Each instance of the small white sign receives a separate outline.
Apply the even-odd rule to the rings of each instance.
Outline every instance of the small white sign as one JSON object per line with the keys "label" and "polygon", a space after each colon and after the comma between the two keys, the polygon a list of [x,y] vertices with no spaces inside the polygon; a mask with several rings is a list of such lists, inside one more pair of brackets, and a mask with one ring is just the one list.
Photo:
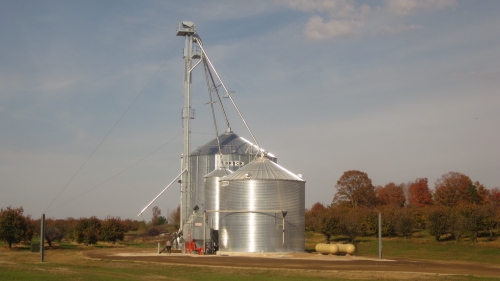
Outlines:
{"label": "small white sign", "polygon": [[225,161],[225,163],[224,161],[225,165],[232,166],[243,166],[246,164],[242,161]]}

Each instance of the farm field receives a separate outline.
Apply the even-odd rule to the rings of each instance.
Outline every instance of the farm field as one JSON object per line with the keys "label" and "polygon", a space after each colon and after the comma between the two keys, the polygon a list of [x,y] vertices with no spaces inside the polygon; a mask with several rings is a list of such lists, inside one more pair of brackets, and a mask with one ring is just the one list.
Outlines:
{"label": "farm field", "polygon": [[[358,242],[358,252],[352,261],[345,257],[323,256],[315,253],[302,253],[299,260],[292,258],[218,257],[206,257],[178,255],[169,256],[156,254],[157,248],[155,241],[143,241],[139,243],[128,242],[116,245],[101,243],[95,246],[86,246],[70,243],[56,244],[53,249],[46,249],[45,262],[41,264],[39,254],[30,252],[27,246],[18,245],[10,251],[0,243],[0,280],[199,280],[427,280],[500,280],[500,248],[497,242],[464,243],[447,242],[437,243],[426,237],[416,237],[411,239],[397,238],[384,238],[384,258],[396,261],[377,261],[377,241],[373,238],[360,238]],[[306,250],[311,252],[311,246],[321,237],[315,233],[307,235]]]}

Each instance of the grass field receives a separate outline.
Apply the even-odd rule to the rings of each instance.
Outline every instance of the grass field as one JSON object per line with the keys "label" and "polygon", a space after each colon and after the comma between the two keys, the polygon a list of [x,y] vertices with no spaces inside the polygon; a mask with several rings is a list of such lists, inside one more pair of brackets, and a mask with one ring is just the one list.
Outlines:
{"label": "grass field", "polygon": [[[140,262],[95,260],[87,259],[82,253],[87,250],[106,249],[117,247],[135,247],[156,249],[157,245],[154,240],[147,241],[128,241],[115,245],[101,243],[95,246],[83,246],[67,242],[54,245],[53,249],[46,249],[45,263],[41,263],[39,254],[30,252],[28,245],[18,245],[10,251],[5,244],[0,243],[0,280],[150,280],[154,279],[161,280],[286,280],[394,280],[402,279],[411,280],[500,280],[493,278],[481,278],[469,276],[440,275],[412,276],[411,274],[395,276],[389,274],[369,272],[332,272],[308,270],[275,270],[190,266],[186,266]],[[465,241],[459,242],[436,242],[429,236],[416,234],[412,239],[397,238],[383,238],[384,258],[428,259],[437,260],[457,260],[473,262],[500,264],[500,244],[496,241],[488,242],[482,241],[476,244]],[[358,256],[378,257],[378,240],[372,237],[366,238],[357,239]],[[323,242],[322,236],[316,233],[308,233],[306,240],[306,250],[311,251],[316,243]]]}
{"label": "grass field", "polygon": [[[474,243],[467,240],[459,241],[450,241],[436,242],[434,238],[425,233],[417,232],[410,239],[400,238],[383,238],[382,254],[383,258],[399,258],[429,260],[436,260],[459,261],[500,264],[500,240],[489,241],[485,238],[479,239],[479,243]],[[361,237],[356,239],[357,256],[378,257],[378,239],[375,237]],[[324,243],[324,239],[322,235],[318,233],[309,233],[306,233],[306,251],[313,251],[316,243]],[[338,237],[331,242],[340,241],[346,238]]]}

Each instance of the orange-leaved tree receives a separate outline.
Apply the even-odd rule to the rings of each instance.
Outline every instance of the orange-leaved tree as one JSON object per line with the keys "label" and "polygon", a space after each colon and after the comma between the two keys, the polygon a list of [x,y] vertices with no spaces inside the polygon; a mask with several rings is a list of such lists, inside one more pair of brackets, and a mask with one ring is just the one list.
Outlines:
{"label": "orange-leaved tree", "polygon": [[377,198],[377,205],[393,205],[401,207],[405,205],[406,200],[403,188],[404,184],[397,185],[392,182],[387,184],[383,187],[376,187],[375,191]]}
{"label": "orange-leaved tree", "polygon": [[436,181],[435,186],[434,199],[437,204],[448,206],[454,206],[460,203],[469,203],[477,200],[477,190],[473,184],[471,179],[467,176],[463,174],[455,172],[450,172],[443,175]]}
{"label": "orange-leaved tree", "polygon": [[428,178],[418,178],[414,182],[410,184],[408,192],[409,194],[408,202],[410,206],[419,207],[423,207],[428,206],[433,204],[433,200],[431,192],[428,186]]}
{"label": "orange-leaved tree", "polygon": [[475,203],[481,205],[487,204],[489,202],[489,198],[490,192],[485,186],[478,181],[473,182],[473,187],[471,191],[473,192],[473,201],[470,203]]}
{"label": "orange-leaved tree", "polygon": [[500,211],[500,188],[496,187],[492,189],[491,190],[489,195],[489,199],[488,197],[490,204],[491,204]]}
{"label": "orange-leaved tree", "polygon": [[305,224],[306,230],[317,231],[320,229],[321,222],[321,218],[325,209],[325,207],[322,203],[318,202],[311,207],[311,209],[306,209],[305,214]]}
{"label": "orange-leaved tree", "polygon": [[346,204],[353,208],[357,208],[358,206],[373,207],[375,202],[375,194],[373,185],[371,180],[366,173],[360,171],[354,170],[350,170],[345,172],[337,182],[336,189],[338,190],[334,196],[333,203],[338,204]]}

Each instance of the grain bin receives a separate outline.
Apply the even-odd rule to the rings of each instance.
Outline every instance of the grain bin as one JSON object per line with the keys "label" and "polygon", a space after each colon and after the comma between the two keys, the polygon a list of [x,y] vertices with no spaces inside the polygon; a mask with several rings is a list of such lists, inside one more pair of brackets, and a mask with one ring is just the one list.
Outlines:
{"label": "grain bin", "polygon": [[[276,162],[277,158],[273,155],[264,151],[249,141],[229,130],[219,136],[220,148],[220,153],[217,138],[199,147],[190,154],[189,167],[191,174],[190,182],[189,184],[191,193],[189,198],[190,204],[188,210],[192,210],[197,204],[201,210],[207,210],[205,205],[204,182],[204,176],[217,169],[221,168],[220,163],[223,163],[225,168],[235,171],[254,160],[256,156],[264,152],[266,157]],[[220,158],[222,154],[222,162]]]}
{"label": "grain bin", "polygon": [[305,200],[305,181],[284,168],[264,157],[260,157],[221,179],[220,194],[219,251],[224,252],[304,252],[305,228],[304,224]]}
{"label": "grain bin", "polygon": [[[216,211],[220,209],[220,179],[232,173],[232,171],[228,169],[224,168],[219,168],[204,176],[205,206],[206,210]],[[209,227],[215,230],[219,229],[219,212],[209,212],[206,214],[207,222]]]}

